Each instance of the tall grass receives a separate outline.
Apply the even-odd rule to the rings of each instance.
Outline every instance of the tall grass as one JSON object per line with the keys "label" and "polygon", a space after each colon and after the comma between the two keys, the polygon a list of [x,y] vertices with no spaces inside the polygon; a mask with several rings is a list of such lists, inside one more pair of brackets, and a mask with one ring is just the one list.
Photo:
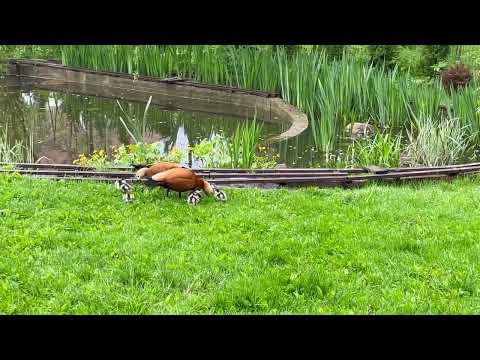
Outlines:
{"label": "tall grass", "polygon": [[396,167],[400,166],[402,138],[401,136],[395,136],[390,133],[378,133],[371,139],[367,139],[355,140],[350,149],[350,161],[352,164],[364,166],[375,165],[389,167]]}
{"label": "tall grass", "polygon": [[408,135],[410,142],[407,148],[407,155],[411,163],[430,166],[437,166],[453,164],[464,158],[472,144],[472,140],[476,135],[469,130],[470,125],[462,126],[460,122],[457,118],[451,118],[447,117],[437,121],[428,117],[426,118],[417,119],[417,128],[408,131]]}
{"label": "tall grass", "polygon": [[247,121],[242,126],[238,125],[230,141],[229,148],[229,153],[231,161],[231,166],[234,168],[244,167],[242,168],[251,168],[255,158],[255,153],[262,129],[263,125],[256,122],[256,117],[251,122]]}
{"label": "tall grass", "polygon": [[237,48],[230,46],[171,45],[165,46],[150,45],[146,46],[87,46],[69,46],[62,47],[62,59],[65,64],[103,70],[120,71],[136,74],[159,77],[179,76],[192,78],[200,81],[277,92],[288,102],[304,111],[308,117],[313,139],[318,149],[327,153],[332,150],[337,136],[348,123],[356,121],[369,122],[383,129],[396,128],[408,129],[416,125],[415,119],[428,117],[438,122],[442,117],[440,106],[453,107],[453,112],[463,126],[470,125],[473,133],[480,128],[478,105],[475,91],[469,88],[449,96],[438,81],[428,82],[416,82],[408,73],[377,68],[348,56],[332,62],[324,51],[298,52],[289,55],[282,47],[260,49],[251,47]]}

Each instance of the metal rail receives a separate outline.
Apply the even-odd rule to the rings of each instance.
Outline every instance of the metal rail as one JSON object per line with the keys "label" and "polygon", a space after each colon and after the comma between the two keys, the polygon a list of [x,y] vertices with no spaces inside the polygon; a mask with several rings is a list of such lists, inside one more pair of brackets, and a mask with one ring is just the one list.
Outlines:
{"label": "metal rail", "polygon": [[[262,186],[269,184],[275,184],[281,186],[318,186],[323,187],[340,186],[349,188],[361,186],[372,181],[383,181],[388,182],[397,181],[431,179],[450,179],[458,175],[480,173],[480,163],[433,167],[399,168],[384,169],[373,167],[350,169],[326,169],[322,168],[300,169],[260,169],[256,170],[248,169],[191,169],[198,175],[217,185],[239,185]],[[64,164],[36,164],[22,163],[12,164],[0,163],[0,174],[17,174],[59,180],[78,180],[111,181],[123,179],[133,182],[142,182],[136,178],[133,168],[127,167],[121,167],[99,170],[84,166]]]}

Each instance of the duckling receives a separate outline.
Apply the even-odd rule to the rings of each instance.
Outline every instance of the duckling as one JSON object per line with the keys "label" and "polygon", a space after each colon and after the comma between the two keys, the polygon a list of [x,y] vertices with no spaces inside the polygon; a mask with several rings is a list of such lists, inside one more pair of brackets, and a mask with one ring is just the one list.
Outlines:
{"label": "duckling", "polygon": [[227,199],[226,193],[220,190],[215,186],[217,185],[212,185],[212,188],[214,192],[214,197],[219,201],[226,201]]}
{"label": "duckling", "polygon": [[122,194],[122,199],[123,197],[124,202],[130,202],[134,200],[135,199],[134,194],[130,193],[124,193],[126,194]]}
{"label": "duckling", "polygon": [[131,187],[125,179],[119,179],[121,180],[116,180],[115,183],[116,188],[122,192],[124,194],[128,193],[131,189]]}
{"label": "duckling", "polygon": [[200,191],[196,190],[195,189],[187,198],[187,203],[190,205],[197,205],[201,200],[201,195]]}
{"label": "duckling", "polygon": [[130,202],[134,200],[134,196],[131,192],[131,186],[126,180],[122,179],[115,181],[115,184],[116,188],[122,192],[122,197],[125,202]]}

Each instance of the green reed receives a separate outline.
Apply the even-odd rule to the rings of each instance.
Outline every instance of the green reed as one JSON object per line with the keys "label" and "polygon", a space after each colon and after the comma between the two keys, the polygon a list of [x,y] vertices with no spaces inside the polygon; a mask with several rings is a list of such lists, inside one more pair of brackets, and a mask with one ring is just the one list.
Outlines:
{"label": "green reed", "polygon": [[473,88],[448,94],[439,81],[417,82],[409,74],[395,70],[391,71],[365,64],[347,55],[333,62],[323,51],[299,52],[288,55],[282,47],[247,48],[236,48],[232,46],[190,45],[153,45],[139,46],[111,45],[107,46],[87,45],[73,46],[62,46],[62,60],[67,65],[82,66],[99,70],[119,71],[157,77],[181,76],[205,82],[250,88],[266,91],[279,92],[284,100],[304,111],[308,116],[313,140],[319,150],[328,152],[333,149],[336,139],[346,124],[356,121],[369,122],[383,129],[401,128],[410,129],[415,123],[415,119],[429,117],[435,120],[442,119],[442,107],[451,108],[461,125],[469,125],[472,132],[480,129],[480,123],[477,100]]}
{"label": "green reed", "polygon": [[255,158],[256,150],[260,137],[262,131],[263,125],[256,122],[256,116],[252,121],[248,121],[240,126],[238,125],[230,140],[229,147],[229,153],[231,161],[231,166],[234,168],[251,168]]}
{"label": "green reed", "polygon": [[389,132],[385,133],[378,133],[371,139],[365,139],[355,140],[349,150],[349,160],[351,164],[364,166],[375,165],[387,167],[396,167],[400,166],[400,162],[402,147],[402,138],[400,135],[396,136]]}

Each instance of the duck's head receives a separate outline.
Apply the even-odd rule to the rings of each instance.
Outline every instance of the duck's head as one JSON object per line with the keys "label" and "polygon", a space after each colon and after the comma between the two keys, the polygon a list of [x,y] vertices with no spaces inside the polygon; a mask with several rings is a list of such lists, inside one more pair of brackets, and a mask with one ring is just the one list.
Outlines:
{"label": "duck's head", "polygon": [[148,169],[149,168],[145,167],[140,169],[136,172],[136,177],[137,179],[141,179],[145,177],[146,175],[146,173]]}

